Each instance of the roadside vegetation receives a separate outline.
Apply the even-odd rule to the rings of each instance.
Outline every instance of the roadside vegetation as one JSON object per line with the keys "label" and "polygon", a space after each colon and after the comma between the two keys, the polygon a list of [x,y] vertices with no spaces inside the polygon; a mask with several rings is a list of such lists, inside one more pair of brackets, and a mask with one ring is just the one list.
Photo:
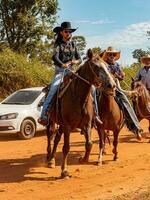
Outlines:
{"label": "roadside vegetation", "polygon": [[[49,83],[54,73],[52,59],[51,59],[53,51],[54,36],[53,29],[58,22],[58,10],[60,10],[59,4],[59,0],[51,0],[21,1],[12,0],[10,1],[1,1],[0,12],[0,99],[5,97],[14,91],[22,88],[34,86],[43,86]],[[121,84],[124,89],[130,89],[131,77],[135,76],[140,67],[140,57],[150,52],[149,47],[146,51],[139,49],[135,49],[132,53],[133,58],[137,59],[137,63],[133,64],[130,66],[123,66],[126,74],[126,78]],[[83,35],[79,35],[72,38],[76,43],[78,49],[83,58],[85,55],[86,41]],[[102,51],[101,47],[97,46],[92,50],[100,54]],[[147,31],[147,37],[150,38],[150,31]],[[29,57],[31,59],[26,59]]]}
{"label": "roadside vegetation", "polygon": [[36,59],[29,61],[27,60],[26,56],[13,52],[9,49],[5,49],[4,51],[0,53],[0,95],[1,99],[5,97],[15,91],[22,88],[31,87],[44,86],[49,83],[53,75],[53,71],[54,71],[52,67],[50,68],[46,65],[42,64],[37,60]]}

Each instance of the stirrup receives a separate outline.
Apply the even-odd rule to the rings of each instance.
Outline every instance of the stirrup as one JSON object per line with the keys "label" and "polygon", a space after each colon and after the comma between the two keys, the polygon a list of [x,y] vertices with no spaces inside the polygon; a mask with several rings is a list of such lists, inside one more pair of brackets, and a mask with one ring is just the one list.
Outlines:
{"label": "stirrup", "polygon": [[39,118],[38,121],[38,123],[44,126],[48,126],[49,123],[48,122],[46,119]]}

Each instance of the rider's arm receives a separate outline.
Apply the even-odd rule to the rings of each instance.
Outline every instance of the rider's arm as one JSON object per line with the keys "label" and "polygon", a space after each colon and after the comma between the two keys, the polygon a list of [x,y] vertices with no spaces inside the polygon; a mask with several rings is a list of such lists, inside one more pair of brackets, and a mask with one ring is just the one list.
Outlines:
{"label": "rider's arm", "polygon": [[125,74],[122,69],[120,65],[117,63],[116,62],[115,71],[115,75],[120,81],[124,79],[125,75]]}
{"label": "rider's arm", "polygon": [[71,64],[81,64],[82,60],[79,52],[75,44],[74,43],[75,47],[74,58],[71,62]]}
{"label": "rider's arm", "polygon": [[141,70],[139,70],[135,77],[136,80],[141,80]]}
{"label": "rider's arm", "polygon": [[54,64],[60,67],[62,67],[63,66],[63,62],[61,61],[59,57],[60,57],[60,46],[58,45],[57,44],[54,48],[52,59],[54,62]]}

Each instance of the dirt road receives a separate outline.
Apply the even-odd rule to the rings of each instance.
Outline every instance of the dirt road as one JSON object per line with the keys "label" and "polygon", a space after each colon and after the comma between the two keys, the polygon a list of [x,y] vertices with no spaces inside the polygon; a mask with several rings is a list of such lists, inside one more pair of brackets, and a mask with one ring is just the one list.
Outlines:
{"label": "dirt road", "polygon": [[107,145],[107,154],[104,158],[104,162],[103,166],[97,166],[95,165],[98,155],[98,137],[94,129],[93,131],[92,138],[94,142],[90,159],[90,163],[87,165],[80,165],[78,162],[79,157],[84,154],[84,137],[78,133],[72,133],[71,138],[71,150],[68,159],[69,171],[72,176],[69,180],[57,179],[60,175],[61,152],[62,146],[62,140],[59,146],[57,156],[57,167],[54,169],[49,169],[45,166],[46,146],[46,137],[43,133],[28,141],[22,141],[18,140],[16,135],[0,135],[0,200],[35,200],[96,200],[108,199],[119,200],[150,200],[150,143],[147,142],[150,140],[150,134],[148,134],[148,122],[143,120],[141,124],[145,132],[143,142],[138,142],[132,133],[125,128],[121,132],[119,146],[119,160],[116,162],[112,161],[113,157],[112,152],[112,146]]}

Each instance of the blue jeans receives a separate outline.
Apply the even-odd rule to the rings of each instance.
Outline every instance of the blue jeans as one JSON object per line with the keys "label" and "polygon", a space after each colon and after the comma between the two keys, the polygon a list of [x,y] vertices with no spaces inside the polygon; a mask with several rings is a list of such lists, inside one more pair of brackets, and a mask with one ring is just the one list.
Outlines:
{"label": "blue jeans", "polygon": [[44,102],[43,107],[41,114],[41,118],[47,120],[47,114],[46,114],[51,103],[53,98],[57,91],[60,85],[63,81],[64,76],[70,73],[70,71],[64,68],[56,67],[55,68],[55,75],[50,87],[48,94]]}
{"label": "blue jeans", "polygon": [[129,130],[132,131],[136,131],[140,130],[140,127],[139,120],[138,120],[136,115],[129,101],[124,93],[117,88],[116,93],[116,100],[122,109],[123,112],[125,117],[126,124]]}
{"label": "blue jeans", "polygon": [[98,106],[96,94],[96,88],[93,84],[92,86],[92,94],[94,101],[94,106],[96,114],[98,115]]}

